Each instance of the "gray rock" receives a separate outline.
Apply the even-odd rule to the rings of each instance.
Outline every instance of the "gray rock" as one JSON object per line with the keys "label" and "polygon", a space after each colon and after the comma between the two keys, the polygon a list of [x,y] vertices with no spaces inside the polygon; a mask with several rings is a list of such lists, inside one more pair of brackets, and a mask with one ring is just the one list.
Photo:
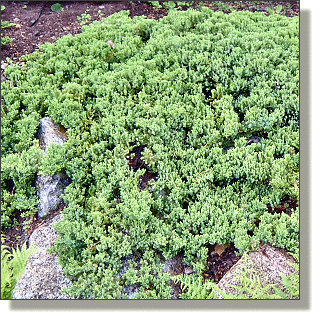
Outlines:
{"label": "gray rock", "polygon": [[62,218],[62,214],[59,214],[42,226],[36,229],[29,238],[29,245],[36,246],[39,250],[29,258],[25,272],[18,282],[13,293],[14,299],[71,299],[71,297],[61,293],[60,290],[71,286],[71,281],[64,276],[62,268],[58,261],[58,257],[56,253],[52,254],[47,252],[47,249],[53,246],[58,236],[52,225],[57,222]]}
{"label": "gray rock", "polygon": [[162,270],[164,273],[168,273],[172,276],[178,275],[181,274],[189,274],[193,272],[190,266],[189,268],[183,261],[183,256],[176,256],[174,257],[173,257],[164,261],[164,265]]}
{"label": "gray rock", "polygon": [[[238,294],[236,290],[231,285],[239,286],[241,283],[237,276],[244,270],[246,270],[247,274],[254,272],[259,276],[262,286],[269,284],[277,284],[279,289],[284,290],[284,287],[281,285],[282,281],[282,275],[288,276],[296,271],[294,267],[287,263],[292,263],[296,261],[285,250],[264,244],[261,248],[256,251],[251,253],[246,257],[242,257],[224,276],[218,283],[218,287],[228,294]],[[218,298],[222,299],[222,297],[219,293]]]}
{"label": "gray rock", "polygon": [[[34,230],[29,239],[29,245],[35,246],[40,249],[29,258],[24,275],[19,280],[12,296],[16,299],[71,299],[67,295],[60,292],[61,289],[69,287],[71,283],[64,275],[61,265],[59,264],[57,254],[51,254],[47,252],[47,249],[53,246],[58,236],[52,225],[63,217],[61,213],[52,218],[44,221],[42,226]],[[69,177],[64,173],[60,173],[53,176],[45,175],[37,176],[35,183],[40,201],[38,208],[38,217],[42,218],[50,213],[56,211],[63,202],[61,195],[66,187],[71,181]],[[47,117],[40,120],[40,124],[38,136],[41,147],[46,154],[51,143],[56,143],[62,145],[67,139],[66,130],[54,123]]]}
{"label": "gray rock", "polygon": [[127,295],[127,299],[131,299],[135,298],[135,297],[139,291],[139,286],[135,284],[131,285],[128,285],[123,288],[122,293]]}
{"label": "gray rock", "polygon": [[40,119],[40,123],[38,135],[40,143],[41,148],[44,149],[44,150],[46,154],[51,143],[56,143],[60,145],[64,144],[67,140],[67,136],[66,131],[63,127],[56,124],[48,117],[47,117]]}
{"label": "gray rock", "polygon": [[163,273],[169,273],[171,278],[170,285],[172,289],[172,295],[171,299],[179,299],[180,290],[180,286],[175,283],[173,279],[173,277],[178,275],[185,274],[189,274],[193,273],[193,269],[189,266],[183,261],[183,256],[179,255],[178,255],[164,261],[164,264],[162,269]]}
{"label": "gray rock", "polygon": [[261,143],[261,137],[257,136],[253,136],[249,139],[248,140],[246,145],[251,145],[253,143],[258,144],[256,143]]}
{"label": "gray rock", "polygon": [[[62,172],[58,174],[53,176],[45,175],[41,176],[37,176],[35,185],[36,183],[37,192],[40,202],[38,206],[38,217],[41,218],[56,210],[63,202],[61,196],[65,188],[70,184],[71,180],[65,173]],[[38,134],[40,145],[46,154],[51,143],[56,143],[61,145],[67,141],[66,131],[63,127],[56,125],[50,118],[47,117],[40,119],[39,133]]]}
{"label": "gray rock", "polygon": [[65,189],[70,183],[69,177],[65,173],[61,173],[53,176],[46,175],[38,176],[36,179],[36,183],[37,193],[40,200],[38,207],[38,217],[40,218],[44,217],[50,213],[54,211],[64,202],[61,196]]}

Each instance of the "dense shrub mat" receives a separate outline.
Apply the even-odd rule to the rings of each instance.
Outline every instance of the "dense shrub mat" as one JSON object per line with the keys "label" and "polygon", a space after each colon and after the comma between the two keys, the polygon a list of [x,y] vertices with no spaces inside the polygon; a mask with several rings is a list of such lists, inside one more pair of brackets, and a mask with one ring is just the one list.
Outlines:
{"label": "dense shrub mat", "polygon": [[[38,200],[34,184],[35,174],[66,172],[72,179],[63,196],[67,204],[62,221],[56,226],[61,236],[56,245],[65,272],[74,281],[70,293],[77,297],[110,298],[126,297],[126,286],[139,290],[138,298],[170,298],[169,274],[161,272],[163,260],[178,255],[184,255],[184,262],[193,268],[195,276],[200,276],[207,269],[208,247],[217,243],[223,245],[234,244],[240,254],[255,247],[262,241],[293,251],[297,248],[299,239],[299,179],[299,20],[275,14],[267,17],[264,13],[236,12],[227,15],[204,8],[200,11],[173,12],[159,21],[137,17],[131,19],[128,12],[121,12],[85,27],[81,35],[65,36],[53,44],[47,43],[34,53],[24,57],[25,62],[7,67],[6,72],[8,80],[2,84],[1,161],[2,227],[10,227],[15,215],[30,216],[36,212]],[[67,130],[68,140],[63,146],[53,145],[46,156],[40,148],[37,138],[40,117],[48,116]],[[283,205],[287,210],[273,210]],[[288,201],[296,205],[288,208]]]}

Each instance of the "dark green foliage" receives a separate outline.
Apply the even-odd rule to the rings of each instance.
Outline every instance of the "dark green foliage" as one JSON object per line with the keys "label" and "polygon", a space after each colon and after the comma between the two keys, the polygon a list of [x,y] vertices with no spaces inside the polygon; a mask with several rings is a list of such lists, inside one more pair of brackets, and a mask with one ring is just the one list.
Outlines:
{"label": "dark green foliage", "polygon": [[[286,195],[298,200],[299,148],[299,58],[298,19],[274,15],[267,17],[262,13],[237,12],[227,15],[204,8],[200,11],[190,10],[184,12],[174,11],[159,21],[137,17],[131,19],[128,12],[121,12],[85,27],[81,35],[63,37],[54,44],[47,43],[31,55],[24,57],[25,65],[11,65],[6,70],[9,81],[3,84],[2,127],[2,156],[5,161],[3,187],[6,204],[4,216],[7,221],[14,209],[25,210],[21,200],[15,202],[10,197],[28,195],[34,209],[32,180],[38,171],[52,174],[64,170],[72,179],[63,196],[68,206],[64,211],[64,217],[57,227],[61,236],[55,245],[66,273],[74,282],[70,292],[77,297],[112,298],[126,297],[122,287],[135,284],[139,289],[138,298],[169,298],[169,274],[161,274],[161,261],[181,253],[198,277],[206,269],[207,245],[234,243],[240,254],[253,248],[261,240],[293,251],[298,246],[299,236],[298,211],[270,215],[266,204],[278,205]],[[68,141],[62,146],[53,146],[46,157],[33,143],[39,117],[47,116],[67,129]],[[132,165],[137,148],[141,148],[140,168]],[[6,186],[11,178],[17,185],[14,194]],[[140,184],[148,174],[154,176],[143,189]],[[16,179],[22,171],[25,177],[18,186]]]}

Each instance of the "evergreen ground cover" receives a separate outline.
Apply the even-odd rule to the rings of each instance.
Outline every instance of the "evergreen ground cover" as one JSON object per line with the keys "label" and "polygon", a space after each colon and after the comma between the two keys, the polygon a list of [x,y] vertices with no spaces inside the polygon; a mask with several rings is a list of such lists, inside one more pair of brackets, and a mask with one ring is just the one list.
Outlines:
{"label": "evergreen ground cover", "polygon": [[[157,21],[138,17],[131,19],[128,12],[124,11],[84,27],[81,35],[61,37],[55,44],[47,43],[31,55],[25,56],[22,64],[11,64],[6,70],[7,81],[2,84],[1,129],[1,223],[4,228],[12,225],[12,218],[18,211],[23,217],[35,215],[38,202],[34,182],[36,174],[53,174],[65,171],[72,180],[63,197],[67,204],[63,219],[57,226],[60,237],[55,246],[65,272],[74,282],[68,293],[80,298],[126,298],[124,286],[135,285],[140,289],[135,298],[171,298],[170,276],[161,272],[163,259],[183,254],[185,263],[193,267],[195,277],[201,277],[206,270],[209,245],[234,243],[240,255],[264,241],[293,252],[299,246],[299,206],[284,212],[268,212],[268,206],[275,208],[285,199],[299,200],[299,19],[274,14],[267,17],[262,13],[234,12],[227,15],[203,7],[200,11],[170,12],[168,16]],[[37,139],[39,118],[47,116],[67,129],[68,140],[63,146],[53,145],[46,156],[40,148]]]}

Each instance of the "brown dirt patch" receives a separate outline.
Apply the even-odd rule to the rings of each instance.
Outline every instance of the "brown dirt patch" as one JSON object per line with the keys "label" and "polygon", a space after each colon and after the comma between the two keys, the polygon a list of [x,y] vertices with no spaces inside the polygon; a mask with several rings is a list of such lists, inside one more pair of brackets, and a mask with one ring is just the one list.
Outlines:
{"label": "brown dirt patch", "polygon": [[209,256],[207,261],[208,269],[204,276],[204,280],[212,280],[218,283],[221,279],[231,268],[240,258],[240,256],[236,254],[238,250],[234,246],[234,244],[230,244],[230,246],[226,247],[224,251],[220,254],[215,250],[215,246],[210,245],[208,246],[209,252]]}
{"label": "brown dirt patch", "polygon": [[166,13],[153,9],[153,7],[143,3],[124,1],[111,1],[107,2],[99,1],[80,1],[60,2],[65,11],[52,12],[51,7],[56,2],[46,1],[35,1],[13,2],[5,1],[0,3],[6,7],[2,14],[1,19],[15,24],[15,26],[3,30],[3,35],[8,36],[13,39],[12,43],[1,48],[1,60],[5,61],[7,57],[16,62],[22,55],[30,53],[46,42],[53,42],[65,35],[70,34],[74,35],[82,32],[82,26],[77,18],[84,14],[91,14],[91,21],[97,20],[100,21],[102,17],[106,17],[122,10],[129,10],[132,16],[141,15],[145,15],[150,18],[159,18],[165,15]]}

